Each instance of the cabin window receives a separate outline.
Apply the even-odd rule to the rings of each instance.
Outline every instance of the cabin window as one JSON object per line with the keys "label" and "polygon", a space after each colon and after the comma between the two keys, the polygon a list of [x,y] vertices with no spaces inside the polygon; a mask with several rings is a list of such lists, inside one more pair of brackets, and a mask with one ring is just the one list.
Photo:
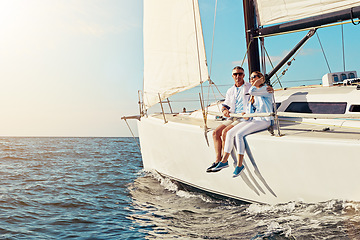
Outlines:
{"label": "cabin window", "polygon": [[331,76],[333,76],[333,81],[335,82],[339,82],[339,78],[338,75],[335,74]]}
{"label": "cabin window", "polygon": [[353,73],[349,73],[348,78],[350,79],[355,78],[355,74]]}
{"label": "cabin window", "polygon": [[347,80],[347,78],[346,74],[342,73],[341,76],[341,81],[344,81],[346,78]]}
{"label": "cabin window", "polygon": [[360,105],[351,105],[349,111],[352,112],[360,112]]}
{"label": "cabin window", "polygon": [[281,103],[279,102],[277,102],[276,105],[276,109],[278,109],[280,107]]}
{"label": "cabin window", "polygon": [[344,114],[346,110],[347,103],[345,102],[293,102],[286,108],[285,112],[307,113],[326,114]]}

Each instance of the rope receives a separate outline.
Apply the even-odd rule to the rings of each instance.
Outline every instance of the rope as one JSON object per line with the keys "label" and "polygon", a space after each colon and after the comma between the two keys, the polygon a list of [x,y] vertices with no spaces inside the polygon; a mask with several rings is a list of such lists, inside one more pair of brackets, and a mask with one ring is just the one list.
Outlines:
{"label": "rope", "polygon": [[353,8],[350,9],[350,14],[351,20],[354,26],[355,25],[359,25],[360,23],[359,21],[357,24],[356,24],[354,20],[353,13]]}
{"label": "rope", "polygon": [[321,42],[317,32],[316,31],[316,35],[317,37],[321,48],[326,62],[329,70],[329,73],[331,73],[331,71],[328,61],[326,57],[325,52],[324,50]]}
{"label": "rope", "polygon": [[[212,91],[215,99],[216,99],[216,95],[212,87]],[[219,112],[221,112],[220,109],[219,104],[216,104]],[[221,92],[220,94],[222,95]],[[215,84],[215,86],[216,86],[216,85]],[[216,101],[217,103],[217,100]]]}
{"label": "rope", "polygon": [[124,119],[131,133],[133,138],[139,149],[141,152],[141,149],[137,141],[136,140],[135,136],[130,127],[126,119]]}

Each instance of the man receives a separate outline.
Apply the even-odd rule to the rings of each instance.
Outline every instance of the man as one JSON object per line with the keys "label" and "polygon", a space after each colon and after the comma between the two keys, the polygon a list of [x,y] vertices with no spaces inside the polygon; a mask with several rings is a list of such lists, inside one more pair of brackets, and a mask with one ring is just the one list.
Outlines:
{"label": "man", "polygon": [[[213,135],[214,146],[216,154],[216,159],[214,163],[205,171],[210,172],[214,172],[219,170],[213,170],[218,164],[222,158],[223,147],[224,145],[227,132],[242,120],[237,118],[230,117],[230,113],[236,113],[240,114],[244,112],[247,104],[249,100],[250,96],[248,92],[251,85],[250,83],[244,81],[245,74],[243,68],[239,66],[235,66],[232,71],[232,76],[235,82],[233,86],[227,90],[226,97],[221,110],[224,116],[228,118],[226,121],[221,124],[214,130]],[[267,91],[269,92],[273,92],[273,88],[268,86]]]}

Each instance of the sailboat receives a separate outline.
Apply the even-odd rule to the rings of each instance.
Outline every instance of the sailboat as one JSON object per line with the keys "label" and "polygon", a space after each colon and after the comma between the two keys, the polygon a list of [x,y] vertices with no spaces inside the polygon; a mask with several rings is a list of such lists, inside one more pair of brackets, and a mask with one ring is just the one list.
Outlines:
{"label": "sailboat", "polygon": [[[246,153],[244,159],[245,169],[238,178],[232,178],[232,168],[230,167],[215,174],[206,173],[206,169],[215,158],[214,145],[212,139],[212,131],[221,123],[219,107],[221,100],[206,106],[203,94],[198,94],[202,109],[184,113],[166,113],[163,106],[171,96],[210,81],[209,76],[198,0],[144,0],[144,82],[143,91],[139,91],[139,100],[140,114],[135,116],[126,116],[122,119],[137,119],[144,170],[153,171],[186,187],[204,192],[216,197],[223,197],[247,203],[257,203],[274,204],[292,201],[319,202],[334,199],[343,199],[353,201],[360,201],[359,173],[360,169],[360,89],[355,71],[326,74],[321,85],[279,89],[274,92],[276,105],[272,114],[275,118],[274,132],[264,131],[246,136]],[[334,23],[345,21],[355,22],[360,15],[360,1],[348,0],[304,0],[300,1],[286,0],[243,0],[249,72],[259,70],[263,72],[269,84],[276,74],[314,34],[317,28]],[[261,55],[264,39],[273,35],[301,31],[309,31],[301,41],[271,71],[266,72]],[[149,109],[158,103],[162,110],[158,113],[149,114]]]}

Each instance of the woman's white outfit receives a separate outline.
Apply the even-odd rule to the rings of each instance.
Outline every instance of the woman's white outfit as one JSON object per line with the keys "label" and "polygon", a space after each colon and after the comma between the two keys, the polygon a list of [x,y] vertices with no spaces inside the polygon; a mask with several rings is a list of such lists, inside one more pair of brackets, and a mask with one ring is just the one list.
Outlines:
{"label": "woman's white outfit", "polygon": [[[224,152],[229,153],[231,152],[233,148],[235,143],[237,150],[238,154],[244,155],[245,149],[244,137],[252,133],[267,129],[271,124],[273,117],[255,117],[245,121],[241,122],[228,131],[226,136],[224,148]],[[258,89],[254,85],[249,89],[249,93],[254,97],[254,103],[249,102],[246,109],[246,113],[269,113],[273,112],[273,98],[272,93],[267,92],[265,85]]]}

